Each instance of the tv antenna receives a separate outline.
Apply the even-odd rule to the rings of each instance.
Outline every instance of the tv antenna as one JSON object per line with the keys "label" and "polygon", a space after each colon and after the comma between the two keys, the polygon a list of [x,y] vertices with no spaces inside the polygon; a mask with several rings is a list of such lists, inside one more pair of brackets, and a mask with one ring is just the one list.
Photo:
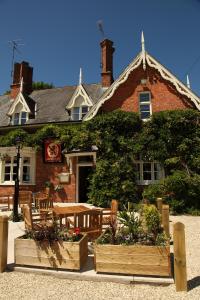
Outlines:
{"label": "tv antenna", "polygon": [[13,73],[14,65],[15,54],[16,52],[20,54],[22,53],[18,50],[19,45],[20,46],[21,46],[25,45],[19,42],[21,42],[21,39],[17,39],[19,40],[12,40],[7,42],[11,45],[12,49],[12,54],[11,69],[11,78],[13,77]]}
{"label": "tv antenna", "polygon": [[105,36],[104,30],[103,27],[103,20],[99,20],[98,22],[97,20],[97,25],[102,36],[103,39]]}

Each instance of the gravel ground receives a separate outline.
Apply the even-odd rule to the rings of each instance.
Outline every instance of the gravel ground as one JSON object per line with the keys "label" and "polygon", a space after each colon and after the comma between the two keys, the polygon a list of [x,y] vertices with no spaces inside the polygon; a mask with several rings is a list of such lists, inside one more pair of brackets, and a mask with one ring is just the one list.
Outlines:
{"label": "gravel ground", "polygon": [[157,286],[138,284],[125,285],[125,284],[108,283],[81,281],[73,281],[45,275],[27,274],[15,272],[8,272],[0,274],[0,299],[10,299],[15,300],[27,299],[31,300],[38,299],[42,300],[43,299],[93,299],[140,299],[144,300],[155,299],[200,299],[200,217],[183,216],[173,217],[170,217],[171,225],[175,222],[179,221],[184,223],[186,228],[186,239],[187,265],[188,283],[189,289],[188,293],[184,292],[175,293],[175,285],[163,286]]}

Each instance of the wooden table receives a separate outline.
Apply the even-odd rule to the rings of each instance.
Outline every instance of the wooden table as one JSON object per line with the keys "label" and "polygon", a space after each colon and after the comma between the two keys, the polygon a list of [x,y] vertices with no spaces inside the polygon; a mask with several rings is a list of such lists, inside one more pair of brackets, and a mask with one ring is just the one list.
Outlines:
{"label": "wooden table", "polygon": [[73,205],[75,206],[71,205],[73,206],[62,207],[58,206],[54,206],[53,211],[54,217],[60,219],[60,227],[62,224],[62,220],[63,218],[67,219],[67,217],[70,217],[74,215],[75,214],[77,214],[89,211],[92,209],[83,205]]}

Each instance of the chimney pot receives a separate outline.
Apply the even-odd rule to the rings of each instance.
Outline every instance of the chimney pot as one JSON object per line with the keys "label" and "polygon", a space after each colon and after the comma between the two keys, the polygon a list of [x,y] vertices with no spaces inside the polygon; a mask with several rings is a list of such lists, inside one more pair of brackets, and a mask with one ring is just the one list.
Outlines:
{"label": "chimney pot", "polygon": [[102,79],[102,87],[109,87],[112,83],[114,81],[113,76],[113,54],[115,50],[114,46],[113,48],[113,42],[107,38],[100,43],[101,49],[101,61],[102,71],[101,75]]}
{"label": "chimney pot", "polygon": [[32,84],[33,68],[29,66],[29,63],[24,61],[20,62],[22,63],[15,63],[14,66],[13,78],[13,82],[11,86],[11,99],[15,99],[18,94],[20,91],[20,85],[22,77],[23,77],[23,92],[26,94],[30,94],[32,91]]}

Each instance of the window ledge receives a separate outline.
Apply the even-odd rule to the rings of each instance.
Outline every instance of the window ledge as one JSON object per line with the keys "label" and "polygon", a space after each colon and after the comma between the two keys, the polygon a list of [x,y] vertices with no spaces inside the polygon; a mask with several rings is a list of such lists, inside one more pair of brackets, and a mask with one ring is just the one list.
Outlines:
{"label": "window ledge", "polygon": [[137,181],[135,182],[139,185],[147,185],[159,183],[159,180],[142,180],[141,181]]}
{"label": "window ledge", "polygon": [[[15,183],[13,182],[2,182],[1,184],[0,182],[0,186],[15,186]],[[35,183],[19,183],[19,186],[30,186],[37,185]]]}

